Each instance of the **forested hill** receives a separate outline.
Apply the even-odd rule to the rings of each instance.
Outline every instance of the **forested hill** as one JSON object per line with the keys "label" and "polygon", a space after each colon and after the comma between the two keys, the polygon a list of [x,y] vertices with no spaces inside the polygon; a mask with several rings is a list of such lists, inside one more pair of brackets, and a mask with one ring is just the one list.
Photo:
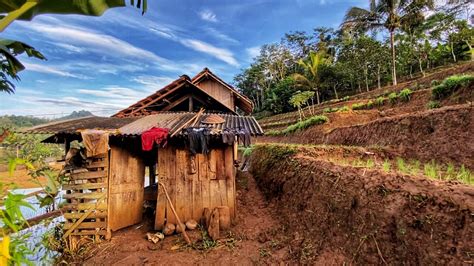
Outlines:
{"label": "forested hill", "polygon": [[64,120],[72,119],[90,116],[94,116],[91,112],[84,110],[74,111],[69,115],[60,118],[54,119],[41,118],[30,116],[22,116],[10,115],[0,116],[0,127],[4,127],[8,128],[12,127],[21,128],[25,128],[34,126],[50,122]]}
{"label": "forested hill", "polygon": [[471,8],[468,1],[450,1],[448,5],[438,6],[430,4],[431,1],[421,1],[414,7],[412,1],[402,1],[397,4],[395,9],[387,9],[388,1],[373,1],[373,5],[368,10],[354,6],[346,11],[346,15],[339,28],[316,27],[312,32],[296,31],[285,34],[279,42],[264,45],[249,67],[234,77],[234,85],[255,103],[255,115],[259,117],[296,110],[300,106],[340,98],[387,85],[415,76],[423,76],[435,68],[446,65],[474,59],[474,30],[472,26],[473,17],[468,21],[465,15],[467,9]]}

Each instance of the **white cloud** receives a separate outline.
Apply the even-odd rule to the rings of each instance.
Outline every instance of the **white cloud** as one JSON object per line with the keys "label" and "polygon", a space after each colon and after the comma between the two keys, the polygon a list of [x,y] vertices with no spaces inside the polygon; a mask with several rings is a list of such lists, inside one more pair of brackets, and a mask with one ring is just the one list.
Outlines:
{"label": "white cloud", "polygon": [[214,28],[209,27],[207,28],[206,29],[207,33],[212,36],[218,39],[234,44],[238,44],[239,42],[239,41],[219,31]]}
{"label": "white cloud", "polygon": [[237,67],[240,65],[234,57],[233,53],[226,49],[216,47],[208,43],[201,41],[193,39],[185,39],[180,41],[181,43],[187,47],[192,49],[198,51],[208,54],[212,56],[233,66]]}
{"label": "white cloud", "polygon": [[62,43],[51,43],[56,46],[64,49],[71,52],[76,53],[83,53],[84,51],[84,49],[70,44]]}
{"label": "white cloud", "polygon": [[205,10],[201,10],[199,13],[200,18],[203,20],[211,22],[218,22],[216,14],[212,12],[212,11],[208,9],[204,9]]}
{"label": "white cloud", "polygon": [[89,78],[83,75],[70,73],[71,72],[64,71],[55,67],[51,66],[42,65],[30,63],[23,63],[27,71],[32,71],[41,73],[50,74],[56,75],[64,77],[69,77],[81,79],[89,79]]}
{"label": "white cloud", "polygon": [[98,97],[106,98],[125,99],[129,100],[133,100],[137,99],[137,97],[141,96],[137,92],[137,90],[135,90],[128,88],[116,86],[109,86],[99,90],[81,89],[77,90],[77,92]]}
{"label": "white cloud", "polygon": [[143,75],[132,78],[132,81],[136,82],[143,85],[150,90],[154,90],[155,91],[160,89],[172,82],[175,81],[171,78],[167,77],[162,77],[147,75]]}
{"label": "white cloud", "polygon": [[246,49],[247,54],[249,55],[250,59],[252,59],[256,57],[260,54],[261,47],[259,46],[253,46],[255,47],[250,47]]}
{"label": "white cloud", "polygon": [[174,62],[163,58],[147,50],[135,46],[129,43],[112,36],[80,27],[65,24],[59,25],[40,23],[28,23],[28,30],[33,30],[39,33],[43,36],[50,39],[61,42],[63,47],[66,44],[70,45],[74,44],[74,46],[78,45],[86,49],[88,53],[92,52],[100,55],[118,59],[121,60],[141,60],[146,63],[152,64],[159,69],[171,71],[181,71],[181,67],[176,65]]}

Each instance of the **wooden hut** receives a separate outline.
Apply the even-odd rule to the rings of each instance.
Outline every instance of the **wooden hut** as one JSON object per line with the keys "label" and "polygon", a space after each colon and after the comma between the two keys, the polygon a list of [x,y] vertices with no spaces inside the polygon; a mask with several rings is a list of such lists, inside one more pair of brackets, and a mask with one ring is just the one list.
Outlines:
{"label": "wooden hut", "polygon": [[[155,221],[155,230],[161,230],[166,223],[176,224],[176,219],[171,211],[162,189],[157,189],[157,182],[164,184],[178,215],[184,223],[189,220],[201,221],[204,208],[212,209],[221,206],[229,207],[231,219],[234,219],[236,212],[235,174],[237,141],[230,143],[223,140],[223,132],[238,130],[246,132],[253,136],[264,134],[254,117],[237,115],[240,113],[250,114],[253,107],[252,102],[206,68],[192,79],[184,75],[158,91],[110,117],[90,117],[47,124],[29,129],[26,133],[48,133],[53,135],[44,142],[55,143],[64,143],[67,151],[72,140],[82,140],[81,133],[92,129],[107,132],[110,150],[104,153],[88,157],[84,166],[80,169],[73,169],[68,172],[69,182],[62,187],[66,192],[68,211],[65,215],[66,221],[65,229],[72,235],[101,235],[110,236],[111,232],[142,222],[144,200],[156,202]],[[185,128],[191,127],[208,129],[208,153],[192,154],[189,149],[188,138]],[[153,128],[163,128],[169,131],[166,146],[156,146],[150,151],[143,151],[141,144],[143,133]],[[149,169],[149,178],[145,179],[146,168]]]}

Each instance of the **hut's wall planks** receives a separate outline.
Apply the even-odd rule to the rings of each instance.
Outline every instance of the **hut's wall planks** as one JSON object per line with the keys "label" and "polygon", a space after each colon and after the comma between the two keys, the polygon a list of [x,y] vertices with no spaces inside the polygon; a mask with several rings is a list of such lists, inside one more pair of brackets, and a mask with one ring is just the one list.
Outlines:
{"label": "hut's wall planks", "polygon": [[[235,211],[235,181],[232,146],[225,146],[221,148],[212,149],[209,154],[197,154],[194,156],[195,166],[195,172],[191,171],[191,154],[186,150],[169,147],[158,150],[158,169],[160,181],[167,187],[171,199],[178,214],[183,222],[193,219],[199,222],[204,208],[208,208],[212,209],[218,206],[228,206],[231,211],[232,218]],[[160,230],[166,221],[175,224],[176,220],[169,207],[164,200],[164,196],[161,190],[158,196],[157,209],[155,223],[155,229]],[[162,176],[165,172],[167,176]]]}
{"label": "hut's wall planks", "polygon": [[218,82],[217,82],[213,80],[206,80],[199,82],[199,87],[201,88],[209,94],[221,102],[232,110],[235,110],[235,107],[234,98],[231,91]]}
{"label": "hut's wall planks", "polygon": [[145,163],[139,158],[134,156],[126,149],[116,146],[111,146],[109,186],[109,228],[114,231],[137,223],[141,222],[142,218],[142,213],[144,189],[144,185]]}

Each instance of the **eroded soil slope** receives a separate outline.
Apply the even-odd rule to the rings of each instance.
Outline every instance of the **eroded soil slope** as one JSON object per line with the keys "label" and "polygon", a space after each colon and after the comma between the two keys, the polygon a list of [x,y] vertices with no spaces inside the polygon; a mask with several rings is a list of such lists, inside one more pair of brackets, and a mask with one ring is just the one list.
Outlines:
{"label": "eroded soil slope", "polygon": [[[311,144],[331,144],[361,146],[378,146],[389,147],[397,151],[402,157],[413,158],[423,161],[429,161],[433,159],[439,162],[452,163],[459,165],[463,164],[470,169],[474,169],[474,107],[469,104],[450,106],[438,109],[413,113],[378,119],[358,125],[337,127],[327,130],[328,125],[314,126],[306,130],[288,136],[266,137],[259,138],[259,142],[277,142]],[[348,121],[351,116],[358,117],[358,115],[348,115],[344,120],[341,115],[340,119],[334,118],[336,124],[341,124],[337,121]]]}
{"label": "eroded soil slope", "polygon": [[291,251],[286,259],[299,263],[350,264],[381,264],[440,265],[452,264],[456,265],[474,263],[474,218],[472,214],[474,210],[474,187],[452,182],[435,181],[398,174],[388,174],[380,171],[336,165],[313,155],[309,156],[298,148],[280,145],[257,145],[253,152],[251,159],[251,172],[268,200],[274,205],[284,229],[278,235],[287,236],[282,241]]}

